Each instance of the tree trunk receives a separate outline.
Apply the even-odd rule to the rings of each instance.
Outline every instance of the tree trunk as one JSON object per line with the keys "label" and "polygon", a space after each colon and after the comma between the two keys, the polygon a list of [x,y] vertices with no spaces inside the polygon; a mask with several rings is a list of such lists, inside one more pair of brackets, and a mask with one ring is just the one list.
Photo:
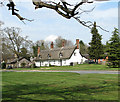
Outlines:
{"label": "tree trunk", "polygon": [[118,68],[120,68],[120,60],[119,63]]}
{"label": "tree trunk", "polygon": [[95,59],[95,64],[98,64],[98,59]]}

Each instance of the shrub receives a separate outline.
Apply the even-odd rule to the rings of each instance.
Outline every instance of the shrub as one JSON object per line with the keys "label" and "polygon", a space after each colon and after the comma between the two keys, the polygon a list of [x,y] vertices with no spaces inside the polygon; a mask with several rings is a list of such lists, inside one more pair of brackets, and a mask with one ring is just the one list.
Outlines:
{"label": "shrub", "polygon": [[1,65],[1,68],[4,69],[6,68],[6,63],[4,61]]}
{"label": "shrub", "polygon": [[31,68],[36,68],[36,66],[34,62],[32,65],[31,63]]}
{"label": "shrub", "polygon": [[26,63],[21,63],[21,67],[25,67]]}

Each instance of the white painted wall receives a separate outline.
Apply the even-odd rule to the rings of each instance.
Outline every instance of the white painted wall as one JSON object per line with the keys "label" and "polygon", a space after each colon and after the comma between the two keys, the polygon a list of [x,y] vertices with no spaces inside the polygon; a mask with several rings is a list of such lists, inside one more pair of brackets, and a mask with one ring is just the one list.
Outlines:
{"label": "white painted wall", "polygon": [[69,62],[75,62],[73,63],[77,62],[79,65],[82,59],[82,57],[79,52],[79,49],[76,49],[69,60]]}
{"label": "white painted wall", "polygon": [[[72,55],[70,59],[63,59],[62,62],[62,66],[69,66],[71,62],[72,63],[83,64],[83,61],[84,63],[86,59],[87,60],[86,58],[81,56],[79,52],[79,49],[76,49]],[[48,61],[49,60],[41,62],[41,66],[49,66],[49,64],[57,66],[60,66],[61,65],[60,60],[50,60]],[[38,67],[40,67],[40,62],[35,62],[35,65]]]}

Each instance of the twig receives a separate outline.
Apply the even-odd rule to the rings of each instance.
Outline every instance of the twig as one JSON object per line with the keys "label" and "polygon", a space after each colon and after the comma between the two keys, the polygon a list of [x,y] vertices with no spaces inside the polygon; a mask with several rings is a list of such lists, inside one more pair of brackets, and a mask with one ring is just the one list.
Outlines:
{"label": "twig", "polygon": [[91,12],[96,8],[94,7],[90,10],[84,10],[80,9],[82,12],[77,15],[80,15],[84,13]]}
{"label": "twig", "polygon": [[[90,29],[92,29],[92,27],[94,24],[90,21],[84,22],[86,21],[82,21],[78,18],[76,17],[72,17],[75,19],[81,24],[86,27]],[[97,27],[104,31],[108,32],[110,31],[106,30],[100,26],[96,25],[96,27]]]}
{"label": "twig", "polygon": [[96,27],[98,27],[104,31],[108,32],[110,31],[106,30],[101,27],[97,25]]}

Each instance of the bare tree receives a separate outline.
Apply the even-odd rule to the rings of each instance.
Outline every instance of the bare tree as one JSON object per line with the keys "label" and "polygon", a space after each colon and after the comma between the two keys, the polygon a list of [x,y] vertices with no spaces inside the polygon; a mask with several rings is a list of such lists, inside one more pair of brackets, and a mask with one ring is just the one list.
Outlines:
{"label": "bare tree", "polygon": [[[93,3],[95,1],[110,1],[108,0],[91,0],[93,1],[89,0],[91,1],[87,0],[79,0],[79,2],[75,2],[77,3],[75,5],[71,4],[64,0],[56,0],[59,2],[57,2],[54,0],[46,0],[48,1],[42,0],[32,0],[33,4],[35,5],[35,9],[46,7],[46,8],[51,9],[55,11],[60,15],[68,19],[74,18],[76,20],[81,24],[84,26],[89,28],[90,29],[92,28],[93,24],[91,21],[85,21],[81,20],[80,15],[85,12],[89,12],[93,10],[95,8],[93,8],[90,10],[89,11],[83,10],[80,8],[82,5],[87,3],[88,4]],[[15,9],[15,4],[13,0],[7,0],[10,2],[6,5],[8,6],[8,10],[11,10],[12,11],[12,15],[13,15],[17,16],[21,21],[25,20],[32,21],[34,20],[30,20],[25,18],[21,16],[19,15],[21,14],[16,13],[20,10]],[[103,31],[104,29],[102,27],[98,26],[96,26],[102,29]],[[2,5],[2,2],[1,3]]]}
{"label": "bare tree", "polygon": [[45,50],[49,49],[49,44],[43,40],[37,40],[39,41],[35,41],[37,42],[34,44],[39,46],[41,50]]}
{"label": "bare tree", "polygon": [[9,28],[8,27],[4,29],[4,34],[7,41],[6,44],[8,48],[12,50],[12,51],[17,57],[18,59],[20,56],[21,48],[25,47],[25,43],[26,44],[28,45],[29,41],[27,40],[27,36],[25,37],[20,36],[21,29],[19,28],[17,28],[13,27]]}
{"label": "bare tree", "polygon": [[3,33],[2,35],[3,31],[1,27],[4,23],[1,21],[0,22],[0,64],[1,66],[2,58],[2,39]]}
{"label": "bare tree", "polygon": [[0,22],[0,59],[1,63],[3,61],[5,61],[13,55],[12,51],[11,50],[7,48],[7,45],[9,41],[6,37],[3,32],[4,31],[2,27],[2,25],[5,23],[1,21]]}
{"label": "bare tree", "polygon": [[2,37],[2,61],[6,61],[5,62],[9,59],[13,58],[14,54],[10,48],[8,48],[8,44],[10,44],[9,41],[10,40],[5,37]]}
{"label": "bare tree", "polygon": [[73,42],[70,40],[65,39],[60,36],[55,40],[55,47],[58,48],[64,46],[62,45],[67,46],[68,46],[68,47],[73,45]]}

